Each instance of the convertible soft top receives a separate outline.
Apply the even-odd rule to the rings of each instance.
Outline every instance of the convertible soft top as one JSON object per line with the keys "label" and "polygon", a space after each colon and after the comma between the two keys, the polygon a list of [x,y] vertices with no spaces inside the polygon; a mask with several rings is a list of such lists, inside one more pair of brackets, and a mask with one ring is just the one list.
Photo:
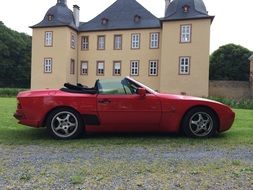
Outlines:
{"label": "convertible soft top", "polygon": [[89,94],[96,94],[97,92],[96,88],[95,87],[89,88],[87,86],[77,83],[79,84],[75,85],[69,83],[65,83],[63,88],[59,89],[62,91],[70,93],[74,93]]}

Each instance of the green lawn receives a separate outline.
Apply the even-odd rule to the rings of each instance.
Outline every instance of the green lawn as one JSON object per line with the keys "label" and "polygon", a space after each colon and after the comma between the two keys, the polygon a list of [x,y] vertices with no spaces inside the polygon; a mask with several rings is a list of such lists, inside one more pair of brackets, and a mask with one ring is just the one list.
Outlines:
{"label": "green lawn", "polygon": [[[253,110],[235,110],[236,114],[236,119],[232,129],[211,139],[192,139],[180,136],[176,134],[162,135],[157,134],[149,135],[145,134],[97,135],[90,135],[77,140],[69,141],[54,140],[47,133],[45,129],[38,129],[30,128],[26,126],[18,125],[16,120],[12,116],[15,110],[16,102],[15,98],[0,98],[0,148],[1,152],[0,173],[0,189],[18,189],[55,189],[63,184],[66,185],[64,189],[179,189],[240,189],[241,186],[245,189],[252,189],[253,181],[253,165],[244,157],[234,157],[230,159],[229,153],[235,151],[234,156],[237,156],[237,151],[245,150],[247,155],[247,151],[253,149]],[[216,150],[222,152],[222,157],[217,156],[214,160],[208,152]],[[190,151],[195,151],[197,157],[192,159],[184,158]],[[183,160],[178,159],[172,156],[162,157],[166,154],[182,154]],[[49,156],[49,159],[42,157],[43,153]],[[198,151],[202,152],[206,155],[198,155]],[[90,158],[86,156],[85,152],[89,152]],[[67,159],[66,154],[70,156],[70,160]],[[127,154],[136,154],[136,157],[132,155]],[[126,154],[122,154],[126,150]],[[35,156],[39,153],[39,157]],[[145,152],[140,154],[140,151]],[[133,156],[133,158],[127,158]]]}
{"label": "green lawn", "polygon": [[75,140],[70,143],[67,141],[57,141],[51,138],[47,133],[46,129],[36,129],[21,125],[17,124],[17,120],[13,118],[13,114],[16,108],[16,102],[15,98],[0,98],[0,144],[8,145],[31,144],[62,144],[66,143],[66,145],[71,146],[98,146],[102,144],[105,145],[115,145],[126,144],[130,146],[136,145],[161,144],[167,144],[172,147],[177,147],[185,144],[196,145],[202,144],[212,146],[224,146],[235,147],[239,145],[253,146],[253,110],[248,110],[236,109],[236,119],[234,124],[230,130],[214,138],[208,139],[191,139],[174,134],[165,134],[167,135],[156,134],[152,135],[142,134],[135,135],[135,134],[107,135],[91,135]]}

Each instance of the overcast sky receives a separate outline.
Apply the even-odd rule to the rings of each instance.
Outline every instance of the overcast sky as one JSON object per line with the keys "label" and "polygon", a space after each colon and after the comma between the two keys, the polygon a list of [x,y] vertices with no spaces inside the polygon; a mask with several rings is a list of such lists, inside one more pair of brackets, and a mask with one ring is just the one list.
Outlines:
{"label": "overcast sky", "polygon": [[[211,48],[210,53],[219,48],[219,46],[229,43],[239,44],[253,51],[253,0],[204,0],[204,2],[210,15],[214,15],[215,17],[211,27]],[[32,35],[32,31],[29,27],[41,21],[48,9],[56,4],[57,0],[1,0],[0,11],[0,20],[7,26],[14,30]],[[117,0],[67,0],[69,8],[72,9],[73,5],[76,4],[80,6],[80,21],[86,21],[90,20]],[[140,3],[147,9],[159,18],[164,16],[164,0],[136,0]]]}

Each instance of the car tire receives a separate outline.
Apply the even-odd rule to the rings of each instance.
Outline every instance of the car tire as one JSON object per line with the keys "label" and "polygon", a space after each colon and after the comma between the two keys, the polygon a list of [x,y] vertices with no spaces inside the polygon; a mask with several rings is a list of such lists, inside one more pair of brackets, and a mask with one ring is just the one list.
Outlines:
{"label": "car tire", "polygon": [[52,136],[57,139],[61,139],[65,140],[70,139],[74,139],[80,136],[84,131],[84,124],[82,119],[79,113],[72,109],[68,108],[58,108],[60,109],[53,110],[49,115],[47,119],[47,128],[51,136]]}
{"label": "car tire", "polygon": [[182,129],[185,135],[189,137],[196,137],[200,138],[211,137],[215,135],[217,131],[218,127],[218,120],[216,115],[211,109],[203,107],[195,107],[186,113],[182,121]]}

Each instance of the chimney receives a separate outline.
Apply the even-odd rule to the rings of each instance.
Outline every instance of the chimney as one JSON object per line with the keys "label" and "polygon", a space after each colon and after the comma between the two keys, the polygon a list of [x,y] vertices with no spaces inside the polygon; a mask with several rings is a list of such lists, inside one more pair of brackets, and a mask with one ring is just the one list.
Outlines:
{"label": "chimney", "polygon": [[78,5],[74,5],[73,8],[73,13],[75,21],[76,27],[79,27],[79,22],[80,24],[79,19],[80,7]]}
{"label": "chimney", "polygon": [[172,0],[165,0],[165,15],[166,17],[166,12],[168,7]]}
{"label": "chimney", "polygon": [[67,5],[67,0],[57,0],[58,5],[59,4],[62,4]]}

